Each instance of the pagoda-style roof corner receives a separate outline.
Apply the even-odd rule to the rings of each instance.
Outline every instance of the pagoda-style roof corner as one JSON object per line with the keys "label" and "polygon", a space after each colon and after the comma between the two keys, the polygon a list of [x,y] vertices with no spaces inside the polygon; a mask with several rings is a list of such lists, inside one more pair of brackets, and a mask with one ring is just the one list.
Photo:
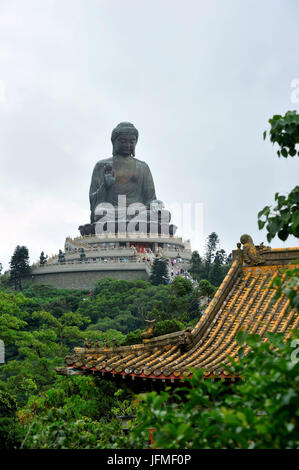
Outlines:
{"label": "pagoda-style roof corner", "polygon": [[[266,340],[267,332],[282,332],[289,336],[292,330],[299,327],[298,312],[294,309],[290,309],[288,300],[284,295],[274,301],[276,290],[270,287],[274,278],[287,267],[299,267],[299,248],[282,248],[272,249],[262,244],[255,246],[250,235],[243,235],[233,253],[233,263],[225,278],[205,311],[194,328],[156,337],[151,334],[145,335],[141,344],[98,348],[75,348],[73,355],[66,357],[66,367],[62,373],[79,372],[125,377],[159,380],[173,382],[190,376],[192,368],[205,370],[204,377],[228,378],[226,367],[229,363],[228,357],[238,357],[239,346],[236,341],[236,333],[241,330],[261,335]],[[245,353],[250,350],[247,346]]]}

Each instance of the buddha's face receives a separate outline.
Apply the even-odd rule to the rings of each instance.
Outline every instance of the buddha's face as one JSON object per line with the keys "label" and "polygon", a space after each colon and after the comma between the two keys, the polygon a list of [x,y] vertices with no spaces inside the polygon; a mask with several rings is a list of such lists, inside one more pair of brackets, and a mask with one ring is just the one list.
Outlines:
{"label": "buddha's face", "polygon": [[134,156],[135,154],[135,148],[137,141],[136,137],[134,134],[124,133],[122,134],[121,134],[115,139],[114,144],[114,154],[119,155],[124,157],[128,157],[132,155]]}

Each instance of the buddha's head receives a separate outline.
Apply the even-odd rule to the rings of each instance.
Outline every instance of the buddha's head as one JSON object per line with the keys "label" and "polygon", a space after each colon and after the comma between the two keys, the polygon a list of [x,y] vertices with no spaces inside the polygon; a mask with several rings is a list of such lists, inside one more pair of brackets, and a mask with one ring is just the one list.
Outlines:
{"label": "buddha's head", "polygon": [[113,146],[113,157],[118,155],[124,157],[135,156],[135,147],[138,140],[138,131],[132,123],[127,122],[123,122],[118,124],[116,128],[112,131],[111,139]]}

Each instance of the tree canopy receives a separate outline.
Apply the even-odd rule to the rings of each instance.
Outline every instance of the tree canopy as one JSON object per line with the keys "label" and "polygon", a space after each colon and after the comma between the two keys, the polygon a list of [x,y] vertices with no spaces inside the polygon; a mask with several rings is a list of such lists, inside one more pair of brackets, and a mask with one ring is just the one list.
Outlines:
{"label": "tree canopy", "polygon": [[19,289],[20,291],[22,288],[22,278],[26,277],[30,273],[29,258],[29,253],[27,247],[18,245],[15,250],[11,259],[10,264],[10,278],[11,282],[14,286],[15,290]]}

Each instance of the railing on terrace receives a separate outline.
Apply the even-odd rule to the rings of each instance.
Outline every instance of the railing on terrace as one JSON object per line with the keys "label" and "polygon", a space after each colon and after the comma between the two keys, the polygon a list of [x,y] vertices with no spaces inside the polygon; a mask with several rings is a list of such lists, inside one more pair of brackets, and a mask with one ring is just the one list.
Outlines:
{"label": "railing on terrace", "polygon": [[69,237],[66,238],[67,241],[75,241],[85,239],[90,239],[94,238],[99,239],[109,239],[107,238],[114,239],[136,239],[140,238],[157,239],[174,239],[178,240],[182,242],[182,237],[177,237],[174,235],[166,234],[135,232],[137,233],[124,232],[126,233],[112,233],[92,234],[86,235],[73,238]]}

